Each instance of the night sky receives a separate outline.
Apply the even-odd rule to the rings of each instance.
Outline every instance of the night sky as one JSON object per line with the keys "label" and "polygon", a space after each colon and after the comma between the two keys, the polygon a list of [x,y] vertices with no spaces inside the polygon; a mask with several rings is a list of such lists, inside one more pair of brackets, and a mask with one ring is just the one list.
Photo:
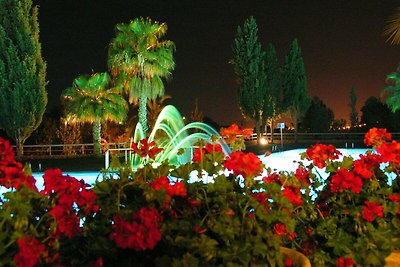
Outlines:
{"label": "night sky", "polygon": [[243,126],[249,124],[241,115],[238,107],[236,78],[232,66],[229,62],[233,57],[232,46],[238,26],[243,24],[246,18],[254,16],[258,24],[260,40],[264,48],[270,43],[274,43],[281,65],[293,39],[297,38],[302,51],[308,83],[309,95],[320,97],[326,105],[334,111],[336,118],[348,119],[350,111],[348,106],[350,89],[354,84],[358,97],[357,108],[361,108],[368,97],[373,96],[379,97],[385,82],[386,75],[396,69],[400,61],[400,46],[391,46],[382,35],[383,29],[389,17],[400,4],[398,0],[312,0],[206,1],[192,1],[176,0],[172,1],[68,0],[33,0],[39,7],[40,38],[44,57],[47,62],[47,73],[49,101],[49,108],[58,105],[61,92],[72,84],[73,79],[82,74],[106,71],[107,53],[107,46],[115,35],[114,28],[117,23],[126,23],[137,17],[149,17],[160,22],[167,22],[168,28],[166,38],[175,42],[176,46],[175,60],[176,66],[170,81],[166,82],[166,94],[173,96],[167,103],[175,105],[185,117],[191,112],[196,98],[198,98],[200,110],[207,116],[223,126],[236,122]]}

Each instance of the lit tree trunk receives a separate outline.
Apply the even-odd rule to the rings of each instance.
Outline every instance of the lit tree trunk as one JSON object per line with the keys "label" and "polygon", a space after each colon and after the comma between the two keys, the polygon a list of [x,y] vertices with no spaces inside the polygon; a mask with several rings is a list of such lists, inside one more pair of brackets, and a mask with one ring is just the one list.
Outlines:
{"label": "lit tree trunk", "polygon": [[270,118],[269,123],[271,135],[271,141],[270,141],[273,145],[274,139],[274,121],[275,120],[271,119]]}
{"label": "lit tree trunk", "polygon": [[143,131],[145,134],[148,130],[147,119],[147,98],[142,96],[142,97],[139,98],[139,121],[141,125],[143,127]]}
{"label": "lit tree trunk", "polygon": [[24,142],[24,141],[26,141],[21,138],[18,137],[14,140],[16,140],[16,153],[17,157],[19,157],[23,156],[24,152],[23,148]]}
{"label": "lit tree trunk", "polygon": [[101,124],[100,120],[96,119],[96,120],[93,124],[93,134],[94,150],[94,154],[98,156],[102,155],[101,154]]}

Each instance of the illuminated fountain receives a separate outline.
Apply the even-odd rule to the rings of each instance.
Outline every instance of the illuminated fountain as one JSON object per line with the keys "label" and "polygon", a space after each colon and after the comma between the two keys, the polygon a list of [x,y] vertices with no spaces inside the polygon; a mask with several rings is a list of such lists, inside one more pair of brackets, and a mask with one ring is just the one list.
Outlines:
{"label": "illuminated fountain", "polygon": [[[184,164],[190,161],[192,157],[194,148],[196,144],[200,140],[210,143],[212,136],[216,137],[217,141],[221,146],[223,151],[227,156],[230,152],[230,149],[218,132],[210,126],[204,123],[198,122],[193,122],[185,125],[184,121],[178,110],[173,105],[168,105],[161,111],[148,138],[148,142],[156,141],[155,142],[157,146],[163,148],[163,151],[158,154],[154,161],[160,163],[166,160],[173,164],[177,165]],[[146,138],[146,135],[143,131],[141,124],[138,123],[135,130],[133,138],[133,142],[137,143],[142,139]],[[135,154],[131,156],[131,163],[134,168],[142,163],[140,157]]]}

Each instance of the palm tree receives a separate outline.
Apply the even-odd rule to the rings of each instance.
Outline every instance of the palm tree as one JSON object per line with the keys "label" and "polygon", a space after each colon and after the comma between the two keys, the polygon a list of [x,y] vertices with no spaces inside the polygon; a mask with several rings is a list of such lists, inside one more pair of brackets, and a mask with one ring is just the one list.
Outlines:
{"label": "palm tree", "polygon": [[390,18],[388,22],[388,24],[385,28],[383,33],[386,37],[387,35],[387,41],[389,41],[393,44],[400,44],[400,7],[398,7],[394,13]]}
{"label": "palm tree", "polygon": [[93,124],[93,133],[94,149],[96,154],[100,155],[101,137],[101,123],[107,121],[121,122],[126,119],[127,109],[128,106],[126,100],[120,95],[121,87],[116,87],[110,88],[111,78],[107,72],[97,73],[90,76],[84,75],[75,79],[72,86],[66,89],[63,94],[66,104],[67,119],[79,122],[87,122]]}
{"label": "palm tree", "polygon": [[138,18],[127,24],[121,23],[116,26],[116,36],[111,42],[109,46],[108,57],[108,67],[112,76],[117,84],[122,84],[129,97],[129,103],[135,103],[139,102],[139,121],[146,133],[148,129],[147,120],[147,108],[146,103],[147,99],[153,99],[164,95],[164,85],[162,79],[170,77],[171,73],[175,66],[173,55],[175,48],[174,42],[167,40],[160,40],[167,33],[167,25],[163,23],[154,22],[149,19]]}
{"label": "palm tree", "polygon": [[388,93],[388,95],[385,101],[385,102],[392,111],[393,112],[397,112],[395,111],[400,110],[400,66],[399,66],[396,71],[387,75],[386,82],[388,85],[384,87],[382,94]]}

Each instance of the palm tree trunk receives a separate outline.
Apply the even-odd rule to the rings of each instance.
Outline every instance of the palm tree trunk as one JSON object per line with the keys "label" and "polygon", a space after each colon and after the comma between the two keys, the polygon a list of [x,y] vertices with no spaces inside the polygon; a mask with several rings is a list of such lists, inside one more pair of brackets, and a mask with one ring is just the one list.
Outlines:
{"label": "palm tree trunk", "polygon": [[148,131],[147,118],[147,98],[144,96],[143,96],[139,98],[139,121],[143,129],[144,134],[145,133]]}
{"label": "palm tree trunk", "polygon": [[96,119],[96,120],[93,124],[93,135],[94,149],[94,153],[96,156],[100,156],[101,154],[101,125],[100,120]]}

